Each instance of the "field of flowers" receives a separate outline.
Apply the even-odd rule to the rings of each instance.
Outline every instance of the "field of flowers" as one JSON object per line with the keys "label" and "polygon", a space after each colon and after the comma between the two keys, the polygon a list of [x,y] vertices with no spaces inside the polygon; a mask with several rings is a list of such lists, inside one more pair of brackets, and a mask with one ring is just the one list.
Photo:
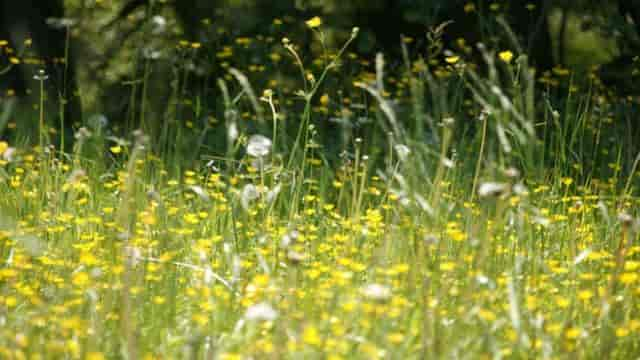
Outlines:
{"label": "field of flowers", "polygon": [[[406,58],[407,67],[385,75],[385,58],[369,59],[369,71],[346,76],[341,70],[342,62],[365,62],[347,51],[360,30],[355,27],[345,44],[308,69],[294,41],[282,38],[282,62],[291,61],[302,73],[299,92],[283,93],[276,82],[260,90],[251,87],[253,72],[231,68],[225,82],[240,84],[231,90],[221,81],[225,97],[227,155],[194,154],[156,145],[157,138],[170,138],[187,147],[199,141],[198,124],[180,124],[182,131],[143,128],[117,138],[109,135],[108,123],[88,123],[76,129],[72,150],[65,153],[51,145],[47,113],[40,113],[36,146],[21,138],[0,142],[0,359],[393,359],[458,358],[635,359],[640,352],[640,257],[636,162],[625,161],[625,141],[608,135],[619,108],[594,87],[574,83],[567,68],[536,76],[529,70],[526,56],[513,49],[484,50],[486,64],[467,64],[463,55],[445,54],[426,61]],[[345,149],[332,159],[321,121],[337,122]],[[542,82],[561,99],[562,111],[551,102],[538,106],[533,83]],[[342,76],[349,92],[323,85],[326,79]],[[321,35],[321,18],[312,18],[306,24],[315,35]],[[261,117],[266,126],[249,126],[244,123]],[[180,43],[178,47],[198,49],[200,44]],[[431,138],[415,135],[430,127]],[[345,122],[363,122],[352,129]],[[8,132],[20,126],[8,122]]]}

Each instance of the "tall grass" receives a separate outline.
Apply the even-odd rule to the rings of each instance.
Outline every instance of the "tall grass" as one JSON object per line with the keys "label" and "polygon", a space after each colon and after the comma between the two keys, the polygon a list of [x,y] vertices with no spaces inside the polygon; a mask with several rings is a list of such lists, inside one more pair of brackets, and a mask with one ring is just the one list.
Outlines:
{"label": "tall grass", "polygon": [[[553,78],[563,85],[543,91],[525,55],[513,49],[479,49],[484,62],[476,64],[458,55],[437,52],[425,60],[404,49],[404,65],[398,73],[386,69],[384,56],[376,57],[374,81],[362,78],[331,82],[349,62],[345,54],[357,34],[356,30],[315,77],[290,39],[283,43],[302,76],[301,108],[278,89],[265,89],[261,98],[250,77],[236,68],[218,82],[223,104],[222,150],[217,156],[206,149],[212,124],[182,124],[183,118],[203,118],[197,99],[184,99],[188,74],[177,72],[164,122],[153,122],[144,116],[152,71],[145,64],[142,84],[143,102],[131,118],[143,129],[117,139],[103,123],[87,121],[77,132],[72,154],[57,154],[49,144],[44,98],[40,104],[38,147],[30,148],[28,131],[18,128],[13,143],[1,146],[0,217],[0,358],[16,358],[191,358],[196,359],[275,358],[631,358],[640,354],[639,279],[635,185],[638,161],[625,140],[610,137],[623,132],[612,129],[627,110],[606,99],[594,85],[580,84],[586,90],[574,92],[572,80],[561,74]],[[323,137],[322,108],[331,106],[340,119],[333,139]],[[242,118],[250,108],[252,121]],[[326,148],[339,143],[340,151]],[[338,97],[348,92],[349,102]]]}

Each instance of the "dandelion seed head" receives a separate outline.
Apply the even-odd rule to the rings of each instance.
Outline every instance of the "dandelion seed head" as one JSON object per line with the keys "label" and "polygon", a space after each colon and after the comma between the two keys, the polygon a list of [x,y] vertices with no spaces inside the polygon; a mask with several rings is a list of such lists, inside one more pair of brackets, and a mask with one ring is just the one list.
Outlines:
{"label": "dandelion seed head", "polygon": [[392,295],[392,291],[388,286],[376,283],[372,283],[365,286],[361,289],[361,291],[364,297],[370,300],[377,301],[385,301],[390,299]]}
{"label": "dandelion seed head", "polygon": [[393,147],[400,161],[406,161],[411,152],[410,148],[407,146],[403,144],[397,144]]}
{"label": "dandelion seed head", "polygon": [[479,185],[478,191],[478,196],[482,198],[491,197],[499,197],[503,196],[508,193],[509,189],[509,184],[504,183],[492,182],[486,182]]}
{"label": "dandelion seed head", "polygon": [[262,135],[256,134],[258,135],[252,135],[249,139],[247,145],[247,152],[251,157],[261,158],[266,156],[270,153],[272,145],[272,141],[268,138]]}
{"label": "dandelion seed head", "polygon": [[254,305],[253,305],[248,308],[245,313],[244,318],[249,321],[275,321],[278,316],[278,312],[270,305],[266,303],[259,303]]}

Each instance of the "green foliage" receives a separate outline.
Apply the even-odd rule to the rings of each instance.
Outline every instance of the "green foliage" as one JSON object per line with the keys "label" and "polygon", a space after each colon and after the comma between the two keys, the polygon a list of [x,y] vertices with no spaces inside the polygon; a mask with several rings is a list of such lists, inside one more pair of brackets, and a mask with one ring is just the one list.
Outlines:
{"label": "green foliage", "polygon": [[[138,359],[339,358],[633,358],[640,351],[638,178],[640,128],[633,122],[639,109],[633,98],[621,97],[602,82],[596,68],[574,69],[559,65],[537,71],[511,15],[517,1],[505,4],[397,1],[403,20],[421,25],[420,34],[377,34],[398,38],[397,49],[374,55],[359,40],[376,32],[376,23],[354,24],[348,20],[362,11],[391,16],[385,1],[266,3],[256,1],[194,2],[191,10],[158,0],[123,15],[124,2],[67,2],[67,10],[78,22],[66,29],[78,63],[79,93],[86,115],[71,119],[64,117],[64,95],[51,90],[66,60],[37,73],[31,97],[20,98],[22,111],[13,112],[18,96],[2,98],[0,164],[0,358]],[[478,21],[483,46],[458,40],[456,23],[441,22],[440,12],[457,10]],[[27,60],[38,48],[36,43],[19,55],[21,69],[36,70]],[[622,51],[594,30],[580,40],[606,43]],[[574,17],[565,36],[578,37]]]}

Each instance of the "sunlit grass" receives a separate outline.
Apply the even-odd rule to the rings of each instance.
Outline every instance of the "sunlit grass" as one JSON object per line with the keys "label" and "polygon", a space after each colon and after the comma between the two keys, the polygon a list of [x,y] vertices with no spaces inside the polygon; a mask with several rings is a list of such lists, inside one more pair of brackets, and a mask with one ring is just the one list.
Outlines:
{"label": "sunlit grass", "polygon": [[[278,193],[270,175],[245,167],[237,174],[223,174],[204,169],[185,171],[181,177],[170,177],[159,162],[144,151],[135,161],[104,174],[87,172],[25,149],[5,167],[7,176],[2,185],[3,229],[0,248],[2,256],[2,358],[41,353],[53,358],[114,357],[129,348],[136,356],[177,357],[216,355],[229,359],[235,356],[280,357],[382,357],[461,356],[463,352],[491,356],[554,356],[583,357],[604,352],[623,358],[637,352],[638,318],[638,251],[634,221],[626,213],[617,220],[616,200],[608,185],[577,186],[568,178],[551,185],[529,183],[524,179],[506,177],[504,183],[482,183],[477,201],[467,203],[469,182],[453,171],[439,185],[443,206],[432,214],[421,208],[418,194],[391,193],[386,183],[375,177],[350,177],[333,183],[313,176],[299,188],[284,184]],[[350,192],[364,190],[355,196],[362,208],[354,212]],[[290,205],[291,191],[299,192],[300,204]],[[619,204],[628,209],[638,205],[631,198]]]}

